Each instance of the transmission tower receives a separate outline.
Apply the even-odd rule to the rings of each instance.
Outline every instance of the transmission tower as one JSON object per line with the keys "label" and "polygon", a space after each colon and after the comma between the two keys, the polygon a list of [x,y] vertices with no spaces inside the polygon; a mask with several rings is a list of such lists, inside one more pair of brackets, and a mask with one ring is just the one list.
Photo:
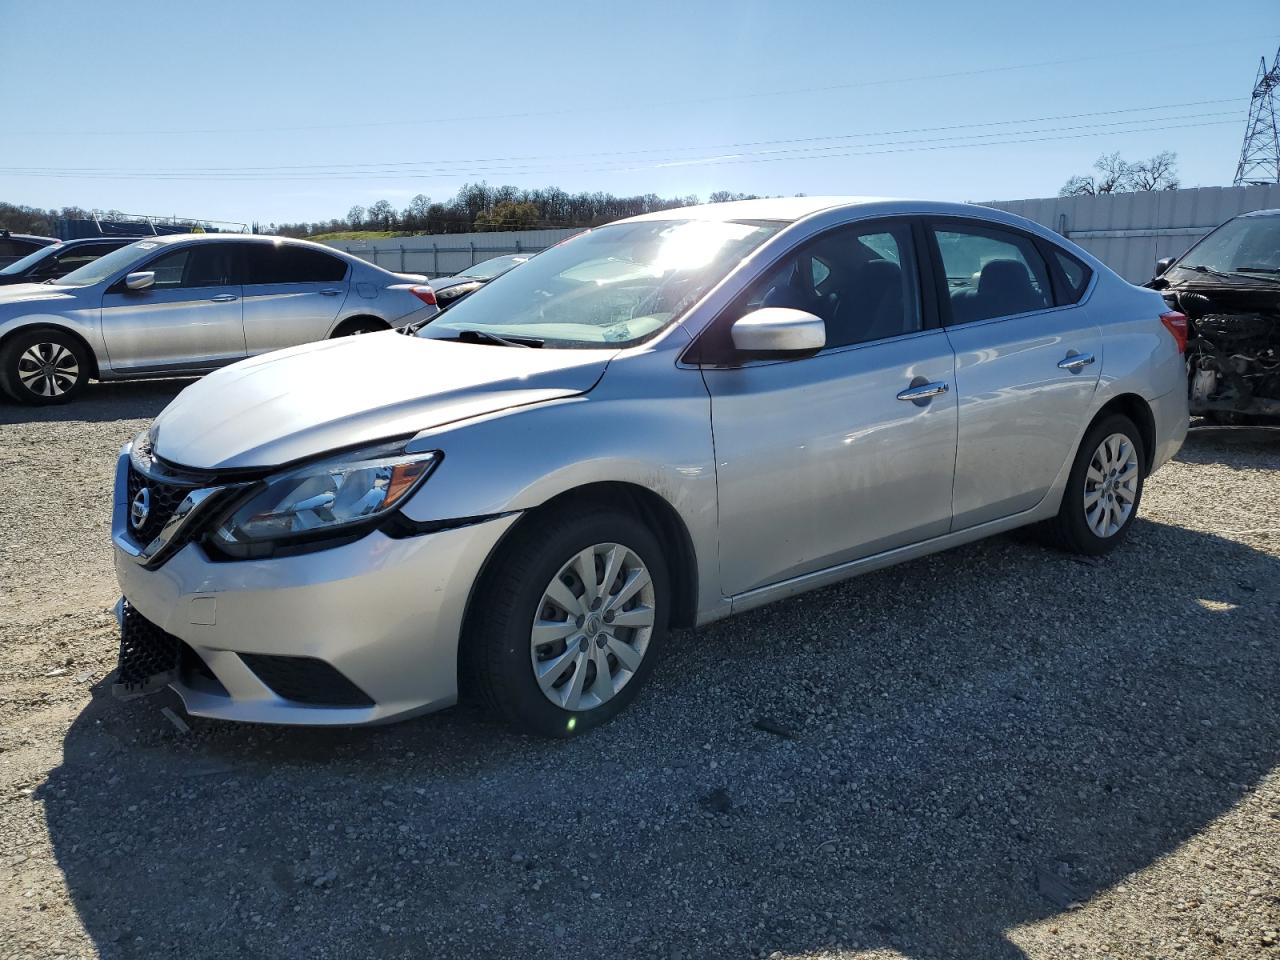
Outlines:
{"label": "transmission tower", "polygon": [[1277,114],[1276,92],[1280,87],[1280,48],[1269,70],[1263,56],[1253,90],[1247,128],[1233,185],[1258,185],[1280,183],[1280,125]]}

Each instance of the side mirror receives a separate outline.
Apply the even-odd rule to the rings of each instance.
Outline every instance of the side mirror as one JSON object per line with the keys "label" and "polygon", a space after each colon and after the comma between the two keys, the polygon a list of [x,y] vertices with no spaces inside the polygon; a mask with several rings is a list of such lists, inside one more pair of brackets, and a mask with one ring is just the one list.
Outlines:
{"label": "side mirror", "polygon": [[802,310],[778,307],[764,307],[751,312],[738,319],[731,327],[731,336],[734,347],[741,352],[759,354],[806,354],[821,350],[826,344],[825,322],[820,317]]}
{"label": "side mirror", "polygon": [[130,273],[126,276],[125,283],[127,289],[133,291],[141,291],[151,288],[155,282],[155,273],[152,271],[141,271]]}
{"label": "side mirror", "polygon": [[1176,257],[1164,257],[1156,261],[1155,268],[1155,276],[1161,276],[1171,267],[1176,259]]}

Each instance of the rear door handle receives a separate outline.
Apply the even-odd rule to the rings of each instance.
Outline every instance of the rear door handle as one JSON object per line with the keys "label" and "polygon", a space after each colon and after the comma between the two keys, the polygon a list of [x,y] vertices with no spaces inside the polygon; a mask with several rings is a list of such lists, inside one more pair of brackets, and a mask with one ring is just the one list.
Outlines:
{"label": "rear door handle", "polygon": [[897,400],[915,402],[922,405],[934,397],[947,393],[949,388],[948,384],[944,382],[930,382],[922,384],[911,386],[897,393]]}
{"label": "rear door handle", "polygon": [[1065,370],[1069,370],[1073,372],[1078,372],[1086,366],[1095,363],[1095,358],[1093,354],[1082,354],[1071,352],[1065,357],[1057,363],[1057,368]]}
{"label": "rear door handle", "polygon": [[237,295],[227,294],[222,294],[210,298],[211,302],[231,302],[238,299]]}
{"label": "rear door handle", "polygon": [[320,290],[320,293],[325,296],[335,296],[339,295],[341,291],[337,289],[329,288]]}

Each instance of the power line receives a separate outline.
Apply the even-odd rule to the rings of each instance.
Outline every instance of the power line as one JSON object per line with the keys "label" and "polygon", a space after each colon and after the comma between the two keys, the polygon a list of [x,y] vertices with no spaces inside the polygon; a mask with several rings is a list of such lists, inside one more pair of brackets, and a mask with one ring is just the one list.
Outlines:
{"label": "power line", "polygon": [[[609,106],[608,111],[650,109],[867,88],[908,83],[959,79],[991,74],[1114,59],[1127,56],[1164,55],[1179,49],[1205,49],[1256,42],[1260,39],[1276,39],[1279,34],[1265,37],[1250,36],[1212,42],[1195,42],[1110,52],[1101,54],[906,76],[855,81],[845,83],[647,102]],[[237,127],[181,128],[140,130],[60,128],[8,131],[8,136],[93,136],[118,137],[297,132],[303,131],[416,126],[571,115],[583,116],[588,114],[580,107],[561,109],[413,120],[404,118],[361,122]]]}
{"label": "power line", "polygon": [[[72,173],[125,172],[146,175],[172,173],[220,173],[272,171],[299,171],[368,173],[423,168],[446,173],[439,165],[468,165],[494,163],[584,159],[603,157],[666,154],[677,151],[737,149],[751,147],[843,141],[882,136],[896,136],[919,133],[940,133],[972,129],[1015,126],[1032,123],[1111,116],[1229,103],[1243,103],[1243,98],[1237,96],[1186,102],[1016,119],[986,121],[882,131],[874,131],[693,146],[682,145],[625,150],[562,154],[439,160],[317,164],[241,165],[201,167],[160,168],[11,166],[0,168],[0,173],[51,171]],[[1203,117],[1209,114],[1192,114],[1191,117]]]}
{"label": "power line", "polygon": [[[1163,122],[1174,118],[1153,118],[1131,122],[1125,130],[1098,130],[1096,125],[1019,131],[1015,134],[1064,133],[1068,135],[1037,137],[1014,136],[1003,140],[986,139],[982,142],[939,142],[935,140],[893,141],[867,144],[855,149],[836,152],[840,148],[824,148],[781,155],[774,151],[708,157],[674,158],[641,165],[585,168],[571,172],[584,173],[614,173],[661,169],[678,165],[716,166],[733,164],[837,158],[1062,141],[1099,137],[1200,128],[1239,122],[1235,119],[1168,124]],[[409,179],[455,179],[461,175],[497,174],[506,175],[552,175],[565,172],[564,168],[511,167],[464,170],[429,170],[404,173],[346,172],[292,175],[257,175],[233,173],[220,174],[146,173],[91,174],[40,169],[7,172],[9,176],[63,179],[181,181],[219,182],[377,180],[402,181]],[[1001,134],[968,135],[965,139],[990,138]],[[1158,126],[1133,126],[1134,123],[1165,123]],[[1221,113],[1210,113],[1203,116],[1227,116]]]}

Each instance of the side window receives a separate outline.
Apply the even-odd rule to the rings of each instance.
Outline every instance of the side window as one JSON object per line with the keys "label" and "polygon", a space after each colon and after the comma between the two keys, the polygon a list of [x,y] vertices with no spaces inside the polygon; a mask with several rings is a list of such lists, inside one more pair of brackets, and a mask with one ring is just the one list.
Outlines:
{"label": "side window", "polygon": [[50,276],[60,277],[71,271],[87,264],[116,248],[110,245],[92,244],[87,244],[74,247],[57,256],[50,256],[45,264],[41,264],[41,274],[47,271]]}
{"label": "side window", "polygon": [[788,307],[807,311],[823,318],[827,325],[827,349],[892,337],[922,329],[910,227],[906,224],[842,227],[815,239],[787,257],[747,291],[745,301],[737,315],[763,307]]}
{"label": "side window", "polygon": [[193,245],[162,255],[141,268],[155,273],[154,289],[169,289],[220,286],[231,282],[232,277],[233,245],[225,243]]}
{"label": "side window", "polygon": [[932,228],[941,256],[951,303],[952,323],[964,323],[1045,309],[1053,305],[1047,267],[1031,238],[1017,233],[975,224],[956,224],[946,223]]}
{"label": "side window", "polygon": [[340,259],[314,250],[290,244],[253,243],[244,245],[246,257],[246,283],[253,284],[316,283],[331,283],[340,281],[346,276],[347,264]]}
{"label": "side window", "polygon": [[1061,270],[1062,276],[1066,283],[1066,289],[1063,296],[1059,298],[1061,304],[1072,304],[1078,302],[1088,286],[1092,272],[1088,267],[1071,255],[1056,247],[1050,247],[1052,256]]}
{"label": "side window", "polygon": [[39,245],[25,241],[8,238],[0,238],[0,257],[6,257],[21,258],[38,249]]}

